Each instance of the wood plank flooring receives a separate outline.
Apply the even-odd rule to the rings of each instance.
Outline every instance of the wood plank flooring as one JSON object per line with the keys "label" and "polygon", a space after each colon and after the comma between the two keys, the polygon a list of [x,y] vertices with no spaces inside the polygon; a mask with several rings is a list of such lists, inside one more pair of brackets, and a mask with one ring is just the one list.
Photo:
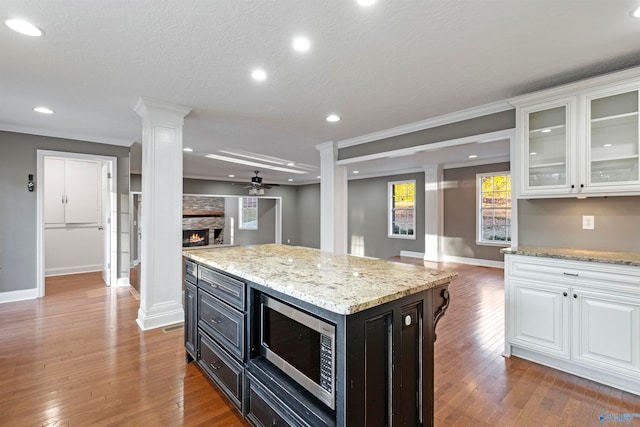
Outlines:
{"label": "wood plank flooring", "polygon": [[[246,426],[241,417],[194,364],[185,364],[182,330],[165,333],[161,329],[141,332],[135,322],[139,305],[127,288],[105,288],[98,272],[46,279],[46,298],[0,305],[0,426],[85,426],[89,425],[150,426]],[[508,359],[502,358],[504,327],[502,270],[443,263],[442,268],[458,271],[460,277],[450,285],[451,306],[438,325],[438,340],[436,344],[435,421],[438,426],[598,426],[600,414],[640,413],[640,397],[513,357]],[[634,418],[630,425],[640,425],[640,418]],[[405,262],[417,262],[411,259],[401,259]]]}

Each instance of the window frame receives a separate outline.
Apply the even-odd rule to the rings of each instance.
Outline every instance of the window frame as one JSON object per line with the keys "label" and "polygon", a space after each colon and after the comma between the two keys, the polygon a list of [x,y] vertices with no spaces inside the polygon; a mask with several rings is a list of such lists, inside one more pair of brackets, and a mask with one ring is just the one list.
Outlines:
{"label": "window frame", "polygon": [[[258,230],[258,197],[252,196],[242,196],[238,198],[238,228],[244,230]],[[254,221],[244,222],[244,215],[245,211],[255,211],[255,225],[246,225]],[[247,199],[253,199],[255,202],[255,207],[245,207],[243,201]]]}
{"label": "window frame", "polygon": [[[416,207],[417,197],[416,179],[412,180],[408,180],[392,181],[388,182],[387,212],[388,225],[387,232],[387,238],[401,239],[416,240],[416,217],[417,211]],[[393,216],[394,210],[393,206],[394,186],[400,184],[412,184],[414,189],[413,202],[412,226],[413,234],[397,234],[393,233]]]}
{"label": "window frame", "polygon": [[[485,172],[476,174],[476,186],[475,190],[476,194],[476,245],[502,247],[508,247],[512,246],[513,238],[514,220],[513,215],[514,211],[513,206],[513,179],[511,171],[497,171],[495,172]],[[510,240],[501,241],[483,240],[482,231],[482,220],[483,216],[482,197],[482,179],[485,177],[494,177],[497,176],[510,176],[511,188],[507,187],[508,199],[509,200],[508,207],[504,208],[510,212],[509,216],[511,220],[508,226],[507,235]],[[492,209],[499,209],[494,207]]]}

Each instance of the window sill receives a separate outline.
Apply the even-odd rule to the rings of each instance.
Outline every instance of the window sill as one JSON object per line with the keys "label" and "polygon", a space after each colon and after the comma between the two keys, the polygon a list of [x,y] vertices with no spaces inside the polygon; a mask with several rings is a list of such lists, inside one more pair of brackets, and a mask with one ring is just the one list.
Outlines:
{"label": "window sill", "polygon": [[388,235],[388,238],[398,239],[411,240],[416,240],[416,239],[415,235]]}
{"label": "window sill", "polygon": [[510,247],[512,246],[512,242],[494,242],[480,241],[476,241],[475,244],[479,246],[485,246],[504,247]]}

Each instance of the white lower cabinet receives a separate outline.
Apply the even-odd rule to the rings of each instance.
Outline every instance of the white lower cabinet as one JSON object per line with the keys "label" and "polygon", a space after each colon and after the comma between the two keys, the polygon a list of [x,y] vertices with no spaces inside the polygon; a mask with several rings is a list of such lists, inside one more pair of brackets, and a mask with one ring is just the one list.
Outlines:
{"label": "white lower cabinet", "polygon": [[576,287],[573,291],[572,354],[573,360],[597,368],[614,370],[621,373],[637,377],[640,373],[640,298],[615,295],[603,292],[597,292]]}
{"label": "white lower cabinet", "polygon": [[565,358],[569,358],[569,300],[568,296],[569,289],[552,285],[542,284],[517,280],[513,280],[512,284],[513,294],[513,301],[515,305],[514,318],[513,341],[525,346],[533,348]]}
{"label": "white lower cabinet", "polygon": [[505,283],[506,335],[505,356],[515,355],[625,390],[640,395],[640,268],[599,263],[572,261],[516,255],[505,255]]}

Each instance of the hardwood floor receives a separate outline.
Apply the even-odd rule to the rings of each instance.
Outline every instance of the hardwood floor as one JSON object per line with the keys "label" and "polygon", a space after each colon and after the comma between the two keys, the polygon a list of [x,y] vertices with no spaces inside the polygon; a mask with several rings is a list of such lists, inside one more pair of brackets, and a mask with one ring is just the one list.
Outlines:
{"label": "hardwood floor", "polygon": [[[141,332],[135,322],[139,303],[126,288],[106,288],[96,272],[47,279],[45,299],[0,304],[0,426],[160,425],[165,426],[246,426],[241,417],[194,364],[185,364],[182,330],[165,333],[161,329]],[[435,420],[437,426],[598,426],[600,414],[640,413],[640,397],[513,357],[503,359],[503,291],[502,270],[443,263],[442,268],[458,271],[460,277],[450,285],[451,306],[438,325],[438,339],[436,343]],[[640,418],[634,418],[630,425],[640,425]]]}

